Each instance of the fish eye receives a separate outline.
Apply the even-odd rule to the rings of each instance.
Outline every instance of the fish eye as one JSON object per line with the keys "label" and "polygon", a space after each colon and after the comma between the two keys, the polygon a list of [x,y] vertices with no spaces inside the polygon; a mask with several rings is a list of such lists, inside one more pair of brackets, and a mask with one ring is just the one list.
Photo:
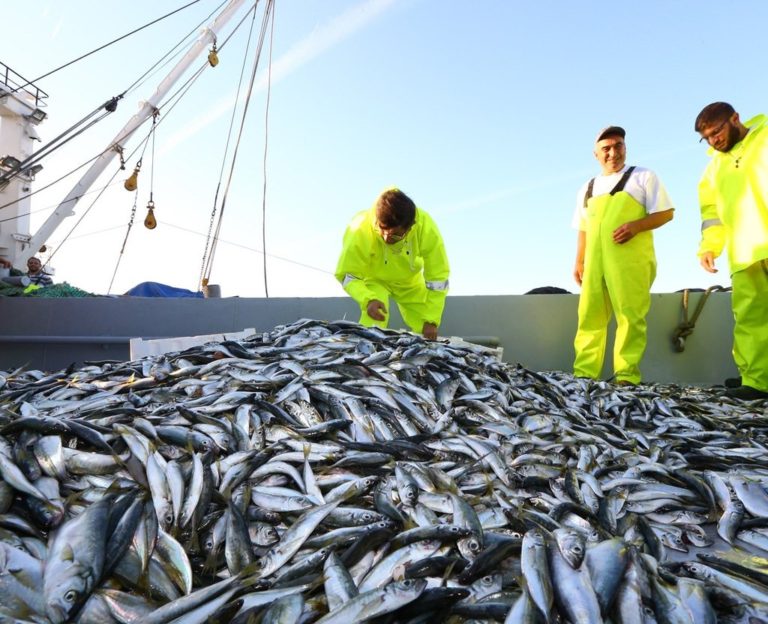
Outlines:
{"label": "fish eye", "polygon": [[481,582],[485,585],[490,585],[494,582],[494,578],[493,577],[489,575],[489,576],[482,577]]}
{"label": "fish eye", "polygon": [[474,540],[470,540],[469,544],[469,548],[474,551],[476,551],[480,549],[480,545],[478,541],[473,539]]}
{"label": "fish eye", "polygon": [[458,533],[460,529],[458,526],[453,526],[451,527],[450,528],[450,532],[454,533]]}
{"label": "fish eye", "polygon": [[65,601],[70,602],[68,603],[73,603],[77,600],[78,596],[78,592],[74,590],[70,590],[65,593],[64,597]]}
{"label": "fish eye", "polygon": [[363,514],[363,519],[368,521],[373,519],[373,517],[371,513],[367,512]]}

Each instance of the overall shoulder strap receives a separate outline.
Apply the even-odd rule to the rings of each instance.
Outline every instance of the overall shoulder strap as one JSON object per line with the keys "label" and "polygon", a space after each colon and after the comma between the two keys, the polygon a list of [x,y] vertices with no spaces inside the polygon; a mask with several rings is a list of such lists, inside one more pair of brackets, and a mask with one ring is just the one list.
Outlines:
{"label": "overall shoulder strap", "polygon": [[589,200],[593,195],[593,190],[595,179],[596,178],[592,178],[589,182],[585,193],[583,205],[585,209]]}
{"label": "overall shoulder strap", "polygon": [[619,192],[623,191],[626,184],[631,175],[635,168],[635,166],[632,166],[627,169],[618,182],[615,187],[611,190],[610,195],[612,196]]}

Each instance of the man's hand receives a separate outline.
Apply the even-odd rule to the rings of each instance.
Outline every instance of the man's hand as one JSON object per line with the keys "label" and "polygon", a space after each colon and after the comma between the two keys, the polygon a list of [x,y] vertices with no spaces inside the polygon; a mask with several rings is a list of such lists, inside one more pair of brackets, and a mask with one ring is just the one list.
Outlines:
{"label": "man's hand", "polygon": [[613,241],[618,244],[622,244],[627,242],[633,238],[640,231],[635,222],[634,221],[630,221],[615,229],[613,233]]}
{"label": "man's hand", "polygon": [[386,306],[382,301],[373,299],[367,305],[366,311],[369,317],[375,320],[382,321],[386,320]]}
{"label": "man's hand", "polygon": [[715,268],[715,257],[714,253],[710,251],[705,251],[700,256],[700,264],[707,272],[714,273],[719,271]]}
{"label": "man's hand", "polygon": [[431,323],[425,322],[423,325],[422,332],[425,339],[432,340],[437,340],[437,325]]}
{"label": "man's hand", "polygon": [[574,269],[573,275],[575,280],[579,286],[581,286],[583,277],[584,269],[584,261],[577,262]]}

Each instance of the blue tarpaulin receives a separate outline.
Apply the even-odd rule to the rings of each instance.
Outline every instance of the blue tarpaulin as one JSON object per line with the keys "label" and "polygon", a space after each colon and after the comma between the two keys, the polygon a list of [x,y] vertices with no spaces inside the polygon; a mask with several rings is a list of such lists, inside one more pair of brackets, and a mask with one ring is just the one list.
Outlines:
{"label": "blue tarpaulin", "polygon": [[129,290],[124,294],[130,296],[153,297],[184,298],[204,298],[203,292],[190,291],[186,289],[174,287],[156,282],[142,282]]}

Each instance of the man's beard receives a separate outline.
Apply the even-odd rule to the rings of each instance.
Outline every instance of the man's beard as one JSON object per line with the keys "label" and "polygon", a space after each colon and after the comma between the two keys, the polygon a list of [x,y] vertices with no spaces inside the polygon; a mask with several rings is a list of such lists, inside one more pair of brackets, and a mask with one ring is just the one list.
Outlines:
{"label": "man's beard", "polygon": [[732,124],[729,124],[728,134],[727,138],[727,142],[725,148],[719,151],[728,152],[741,140],[741,136],[740,129]]}

